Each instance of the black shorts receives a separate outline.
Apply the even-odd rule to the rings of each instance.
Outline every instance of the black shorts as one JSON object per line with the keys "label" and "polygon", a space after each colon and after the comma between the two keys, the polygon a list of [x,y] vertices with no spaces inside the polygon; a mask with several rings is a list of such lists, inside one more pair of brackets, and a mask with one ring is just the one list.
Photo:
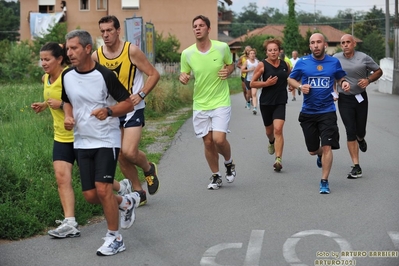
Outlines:
{"label": "black shorts", "polygon": [[273,121],[276,119],[280,119],[285,121],[286,113],[286,104],[281,104],[277,105],[260,105],[260,109],[263,121],[265,127],[272,125]]}
{"label": "black shorts", "polygon": [[337,117],[336,112],[328,112],[330,113],[318,114],[306,114],[300,113],[298,120],[302,128],[305,139],[306,145],[309,152],[314,152],[318,150],[321,142],[321,146],[331,146],[332,149],[340,149],[339,140],[339,134],[337,122]]}
{"label": "black shorts", "polygon": [[79,168],[82,187],[82,191],[90,190],[95,188],[95,182],[113,183],[118,159],[119,152],[120,148],[99,148],[97,149],[76,149],[79,163]]}
{"label": "black shorts", "polygon": [[73,146],[73,142],[63,143],[64,142],[55,141],[54,139],[53,146],[53,162],[56,161],[64,161],[73,164],[76,159],[76,156],[75,151]]}

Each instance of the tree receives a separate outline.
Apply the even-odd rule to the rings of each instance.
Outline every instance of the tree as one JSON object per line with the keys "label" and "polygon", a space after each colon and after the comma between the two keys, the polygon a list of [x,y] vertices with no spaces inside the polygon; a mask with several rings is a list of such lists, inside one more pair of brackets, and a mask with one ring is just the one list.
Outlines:
{"label": "tree", "polygon": [[7,2],[4,0],[0,0],[0,40],[6,40],[14,41],[18,40],[19,36],[19,31],[18,33],[20,23],[19,2]]}
{"label": "tree", "polygon": [[167,38],[164,38],[162,33],[155,32],[155,60],[157,63],[170,62],[179,62],[180,60],[180,55],[178,51],[180,47],[180,43],[176,36],[172,35],[169,32]]}
{"label": "tree", "polygon": [[258,8],[255,2],[250,2],[247,7],[244,7],[243,10],[245,10],[241,13],[240,14],[237,20],[237,22],[244,23],[242,22],[250,21],[256,24],[266,24],[267,20],[266,22],[258,13]]}
{"label": "tree", "polygon": [[385,56],[385,41],[384,39],[385,29],[384,25],[385,21],[385,15],[381,9],[377,9],[375,5],[368,13],[367,12],[364,16],[362,21],[355,23],[354,28],[354,35],[359,38],[364,42],[357,44],[357,50],[364,52],[369,55],[377,62]]}
{"label": "tree", "polygon": [[266,17],[268,18],[267,22],[269,23],[267,24],[284,24],[288,15],[281,13],[279,9],[273,8],[263,8],[263,11],[261,15],[262,17]]}
{"label": "tree", "polygon": [[51,41],[52,42],[65,43],[65,36],[67,32],[67,27],[65,23],[56,23],[49,31],[49,33],[40,38],[36,38],[32,43],[25,41],[18,44],[14,42],[11,43],[5,40],[0,43],[0,52],[4,51],[2,54],[4,58],[0,63],[0,79],[5,81],[20,80],[20,81],[27,80],[40,80],[41,75],[43,74],[43,70],[38,65],[40,48],[46,43]]}
{"label": "tree", "polygon": [[244,7],[242,12],[238,15],[234,13],[233,16],[233,21],[230,27],[230,35],[233,37],[238,37],[243,35],[250,31],[254,30],[254,29],[262,27],[267,24],[267,16],[262,16],[258,14],[258,8],[256,3],[250,2],[247,7]]}
{"label": "tree", "polygon": [[283,31],[284,35],[283,39],[284,43],[284,50],[286,55],[290,55],[293,50],[298,50],[298,49],[304,42],[304,40],[300,34],[299,31],[298,23],[296,19],[295,5],[295,1],[293,0],[288,0],[288,18],[286,24]]}
{"label": "tree", "polygon": [[67,33],[67,24],[65,23],[57,23],[52,26],[52,27],[48,29],[48,33],[42,37],[36,37],[34,41],[33,42],[33,49],[34,53],[38,53],[38,52],[43,45],[48,42],[57,42],[61,44],[65,43],[65,36]]}
{"label": "tree", "polygon": [[377,62],[381,59],[385,57],[385,46],[384,42],[385,42],[384,38],[378,31],[374,31],[369,34],[363,39],[363,43],[359,45],[359,50],[367,54],[371,57]]}
{"label": "tree", "polygon": [[271,38],[275,38],[273,36],[269,35],[253,35],[255,36],[248,37],[245,39],[241,46],[244,47],[249,46],[256,49],[257,53],[257,58],[261,60],[261,59],[265,58],[266,53],[264,48],[263,45],[264,41]]}

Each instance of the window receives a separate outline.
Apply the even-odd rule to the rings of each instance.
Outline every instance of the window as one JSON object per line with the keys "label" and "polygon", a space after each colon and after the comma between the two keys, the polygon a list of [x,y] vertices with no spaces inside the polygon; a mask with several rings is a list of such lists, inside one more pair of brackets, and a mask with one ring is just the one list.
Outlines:
{"label": "window", "polygon": [[89,1],[87,0],[80,0],[80,10],[89,10]]}
{"label": "window", "polygon": [[107,0],[97,0],[97,10],[107,10]]}
{"label": "window", "polygon": [[121,0],[122,2],[121,1],[122,7],[122,9],[139,9],[140,0]]}
{"label": "window", "polygon": [[54,6],[52,5],[39,5],[39,13],[54,13]]}

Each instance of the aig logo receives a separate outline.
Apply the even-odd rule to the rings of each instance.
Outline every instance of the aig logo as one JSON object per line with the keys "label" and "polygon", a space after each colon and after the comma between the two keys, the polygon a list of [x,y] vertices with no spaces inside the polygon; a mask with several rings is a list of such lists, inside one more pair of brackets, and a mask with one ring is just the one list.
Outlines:
{"label": "aig logo", "polygon": [[330,77],[309,77],[308,80],[308,84],[309,84],[311,88],[329,88],[330,82]]}

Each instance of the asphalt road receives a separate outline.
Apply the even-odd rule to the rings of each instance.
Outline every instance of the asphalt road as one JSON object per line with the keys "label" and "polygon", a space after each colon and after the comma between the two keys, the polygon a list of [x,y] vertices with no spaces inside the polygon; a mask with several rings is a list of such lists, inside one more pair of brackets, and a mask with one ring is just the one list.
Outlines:
{"label": "asphalt road", "polygon": [[260,115],[255,116],[245,108],[242,94],[232,96],[233,111],[229,139],[231,144],[237,172],[236,182],[230,184],[224,183],[222,188],[217,191],[207,191],[210,173],[204,157],[202,141],[194,137],[191,120],[186,122],[178,132],[171,146],[165,153],[158,167],[161,184],[160,192],[148,197],[148,204],[136,210],[136,221],[132,228],[122,231],[127,251],[108,257],[98,257],[95,250],[102,245],[106,229],[105,222],[81,228],[82,237],[58,240],[45,236],[0,245],[0,266],[29,265],[125,265],[158,266],[224,265],[235,266],[336,265],[399,266],[399,199],[398,162],[399,140],[399,96],[379,93],[375,84],[368,88],[370,105],[367,133],[368,151],[361,154],[360,161],[364,176],[356,180],[346,179],[351,163],[347,150],[345,130],[340,120],[341,149],[334,152],[334,160],[330,178],[331,195],[319,195],[319,184],[322,172],[316,165],[316,158],[308,154],[297,117],[302,103],[302,95],[293,103],[289,95],[286,123],[284,129],[285,142],[282,173],[273,172],[272,164],[275,158],[267,153],[267,142],[262,121]]}

